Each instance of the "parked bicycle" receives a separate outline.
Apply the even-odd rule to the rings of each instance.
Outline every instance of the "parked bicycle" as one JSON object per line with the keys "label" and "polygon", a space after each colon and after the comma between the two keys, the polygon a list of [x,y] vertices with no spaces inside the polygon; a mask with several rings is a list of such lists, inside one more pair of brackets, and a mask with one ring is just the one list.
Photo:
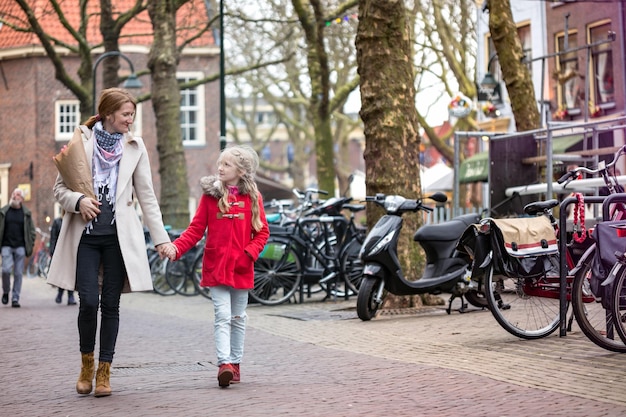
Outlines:
{"label": "parked bicycle", "polygon": [[32,256],[30,257],[25,269],[27,277],[31,278],[39,276],[39,277],[46,278],[51,258],[48,246],[50,234],[44,232],[39,228],[37,226],[36,231],[38,237]]}
{"label": "parked bicycle", "polygon": [[[167,281],[166,276],[166,270],[169,259],[165,257],[161,259],[150,237],[148,229],[144,227],[144,232],[147,249],[148,258],[154,291],[160,295],[167,296],[176,294],[176,292]],[[164,226],[169,233],[172,228],[168,225]]]}
{"label": "parked bicycle", "polygon": [[[574,316],[569,319],[568,326],[570,331],[574,317],[581,330],[592,342],[606,349],[617,352],[626,352],[626,345],[613,335],[612,322],[607,319],[607,311],[591,290],[593,260],[596,252],[595,243],[591,242],[589,247],[577,260],[572,251],[572,246],[568,246],[565,253],[557,254],[558,223],[551,210],[559,204],[556,199],[528,204],[525,208],[526,215],[538,217],[513,219],[483,219],[480,224],[469,229],[461,240],[461,245],[473,255],[472,279],[481,280],[490,309],[496,320],[506,331],[520,338],[533,339],[544,337],[554,332],[560,325],[560,256],[566,256],[567,306],[571,303]],[[595,170],[579,166],[566,174],[557,182],[566,184],[583,173],[602,177],[609,192],[613,194],[618,189],[610,170],[625,152],[626,147],[621,147],[609,164],[601,162]],[[611,219],[624,218],[624,206],[615,205]],[[515,238],[505,237],[501,229],[512,228],[517,230]],[[534,236],[531,243],[523,241],[523,237]]]}
{"label": "parked bicycle", "polygon": [[[326,292],[328,297],[342,295],[346,297],[351,293],[357,294],[362,268],[358,255],[364,236],[364,230],[355,223],[355,213],[365,209],[363,205],[350,205],[351,197],[342,198],[331,198],[318,207],[312,208],[290,226],[281,228],[273,227],[264,251],[255,263],[255,287],[249,294],[255,301],[268,305],[275,305],[287,302],[299,289],[299,301],[303,302],[305,290],[310,291],[313,286],[319,284]],[[304,205],[311,205],[312,196],[323,191],[310,189],[305,192]],[[350,216],[346,217],[341,212],[345,209],[350,211]]]}
{"label": "parked bicycle", "polygon": [[202,259],[204,252],[205,240],[203,237],[196,245],[196,246],[184,254],[180,259],[175,262],[167,262],[165,269],[166,279],[172,289],[178,294],[186,296],[193,296],[199,294],[209,299],[211,298],[209,288],[200,286],[202,271]]}
{"label": "parked bicycle", "polygon": [[[617,256],[617,260],[609,276],[615,280],[614,282],[609,282],[606,284],[611,284],[612,288],[610,292],[610,302],[611,314],[610,318],[614,320],[615,328],[623,343],[626,344],[626,251],[622,249]],[[626,232],[625,234],[623,225],[621,229],[618,233],[620,237],[625,240]]]}

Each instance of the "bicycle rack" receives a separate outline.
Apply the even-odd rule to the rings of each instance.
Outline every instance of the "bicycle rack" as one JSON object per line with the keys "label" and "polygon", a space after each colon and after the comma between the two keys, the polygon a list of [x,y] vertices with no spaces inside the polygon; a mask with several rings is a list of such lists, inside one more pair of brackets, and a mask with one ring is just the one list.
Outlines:
{"label": "bicycle rack", "polygon": [[[559,273],[560,283],[560,307],[559,311],[560,325],[560,329],[559,333],[560,337],[566,336],[567,330],[566,331],[567,299],[567,269],[565,256],[560,256],[560,269]],[[602,203],[602,220],[607,221],[611,220],[610,211],[610,205],[618,203],[626,203],[626,193],[619,193],[606,196],[584,196],[585,203],[591,203],[595,204]],[[564,254],[566,250],[567,238],[566,221],[567,223],[567,214],[566,210],[569,205],[578,201],[576,197],[567,197],[561,204],[559,212],[559,253]]]}
{"label": "bicycle rack", "polygon": [[[564,337],[567,333],[567,272],[566,257],[562,255],[565,254],[567,249],[567,207],[572,204],[578,202],[577,197],[567,197],[561,203],[559,211],[559,242],[558,244],[560,256],[559,276],[560,294],[560,302],[559,313],[560,325],[559,336]],[[609,216],[609,211],[607,202],[615,202],[620,196],[626,204],[626,194],[613,194],[609,196],[584,196],[584,203],[603,204],[603,219],[606,220]]]}

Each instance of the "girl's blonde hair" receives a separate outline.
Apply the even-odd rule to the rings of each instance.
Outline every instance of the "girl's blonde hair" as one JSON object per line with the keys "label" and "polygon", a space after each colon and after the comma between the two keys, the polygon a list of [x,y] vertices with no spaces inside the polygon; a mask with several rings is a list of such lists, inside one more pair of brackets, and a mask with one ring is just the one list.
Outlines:
{"label": "girl's blonde hair", "polygon": [[[218,166],[222,160],[227,159],[236,167],[240,175],[238,186],[240,193],[249,195],[251,199],[252,223],[253,229],[258,232],[262,229],[263,225],[261,220],[258,206],[259,200],[259,193],[257,185],[254,179],[254,176],[259,165],[259,159],[258,155],[254,149],[245,145],[236,145],[224,149],[218,158],[217,162]],[[229,193],[228,188],[219,180],[219,185],[222,195],[218,203],[220,211],[224,213],[228,212],[230,207],[229,202]]]}

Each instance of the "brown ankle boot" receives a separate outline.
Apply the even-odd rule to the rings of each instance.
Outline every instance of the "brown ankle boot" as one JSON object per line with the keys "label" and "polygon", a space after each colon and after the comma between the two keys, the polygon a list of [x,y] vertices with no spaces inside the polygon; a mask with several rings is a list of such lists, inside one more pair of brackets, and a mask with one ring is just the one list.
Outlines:
{"label": "brown ankle boot", "polygon": [[80,374],[76,386],[77,393],[82,394],[90,394],[92,390],[93,386],[93,380],[95,372],[94,359],[94,352],[88,353],[81,353],[82,365]]}
{"label": "brown ankle boot", "polygon": [[107,396],[111,395],[110,378],[110,362],[99,362],[98,367],[96,374],[96,386],[94,396],[97,397]]}

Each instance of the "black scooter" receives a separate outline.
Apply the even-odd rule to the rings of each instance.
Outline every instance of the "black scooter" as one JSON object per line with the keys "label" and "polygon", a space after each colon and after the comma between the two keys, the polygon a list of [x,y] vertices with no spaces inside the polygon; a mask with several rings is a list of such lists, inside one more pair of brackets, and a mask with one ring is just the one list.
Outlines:
{"label": "black scooter", "polygon": [[[460,312],[464,312],[467,307],[463,297],[472,305],[480,308],[488,306],[486,300],[478,290],[478,283],[471,280],[471,261],[469,256],[456,250],[457,242],[468,226],[480,221],[480,214],[469,214],[458,216],[444,223],[424,225],[418,229],[413,238],[423,247],[428,261],[423,276],[415,281],[409,281],[404,277],[397,255],[397,247],[398,239],[403,222],[402,215],[407,212],[432,211],[430,207],[424,206],[421,200],[411,200],[399,195],[390,195],[378,194],[374,196],[367,196],[366,201],[375,203],[385,209],[386,214],[381,217],[367,236],[361,248],[360,257],[364,265],[363,275],[358,292],[357,311],[359,318],[364,321],[371,320],[382,305],[387,292],[397,295],[452,293],[446,312],[450,315],[452,302],[456,297],[460,297],[462,302]],[[436,193],[426,198],[439,202],[445,202],[448,198],[442,193]]]}

